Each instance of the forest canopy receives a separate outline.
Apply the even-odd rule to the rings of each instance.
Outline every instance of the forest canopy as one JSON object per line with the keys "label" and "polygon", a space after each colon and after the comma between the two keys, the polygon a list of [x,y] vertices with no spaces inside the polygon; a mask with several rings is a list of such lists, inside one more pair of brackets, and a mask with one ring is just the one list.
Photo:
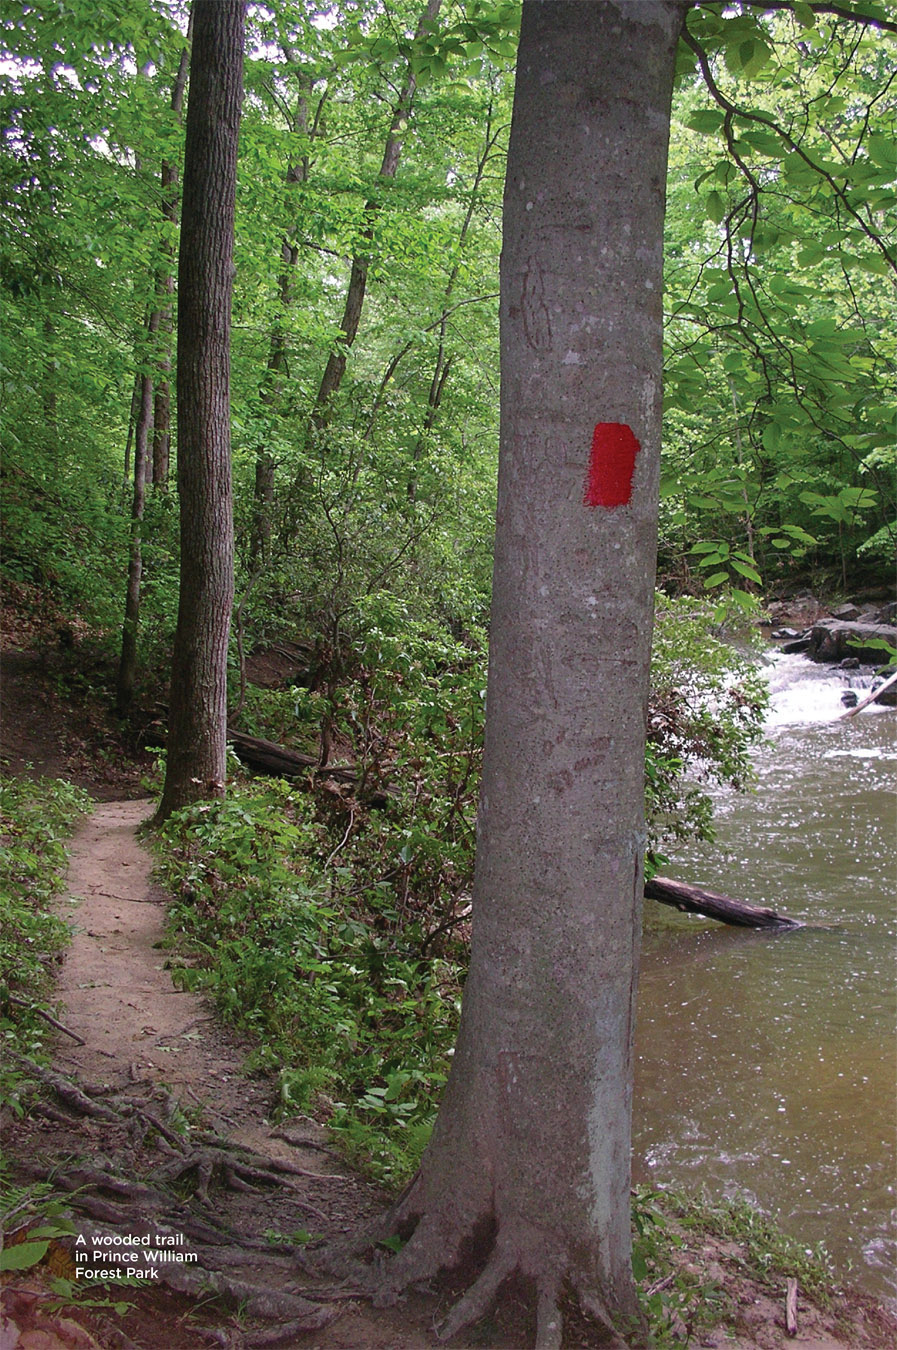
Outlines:
{"label": "forest canopy", "polygon": [[[357,607],[399,596],[409,615],[460,631],[487,615],[497,436],[497,271],[517,13],[513,4],[344,4],[314,8],[286,3],[250,8],[237,202],[232,394],[240,619],[248,641],[260,641],[286,597],[296,626],[334,641]],[[667,213],[664,467],[660,579],[675,591],[755,590],[819,577],[843,588],[888,572],[894,552],[894,71],[886,8],[863,4],[860,23],[820,5],[695,7],[680,52]],[[153,468],[145,505],[140,651],[144,670],[164,650],[173,626],[176,548],[168,468],[172,261],[175,244],[187,9],[120,2],[112,6],[29,7],[3,25],[4,202],[1,243],[7,577],[52,588],[111,632],[120,620],[135,434],[148,431]],[[153,384],[149,416],[141,413],[141,379]]]}

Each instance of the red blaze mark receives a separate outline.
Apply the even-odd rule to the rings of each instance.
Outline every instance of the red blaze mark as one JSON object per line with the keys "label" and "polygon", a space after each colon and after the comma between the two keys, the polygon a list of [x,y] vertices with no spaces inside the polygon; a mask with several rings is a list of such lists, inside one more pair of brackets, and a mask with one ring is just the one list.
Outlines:
{"label": "red blaze mark", "polygon": [[628,425],[617,423],[598,423],[594,430],[588,473],[583,496],[584,504],[591,507],[601,506],[611,508],[630,502],[635,459],[641,446]]}

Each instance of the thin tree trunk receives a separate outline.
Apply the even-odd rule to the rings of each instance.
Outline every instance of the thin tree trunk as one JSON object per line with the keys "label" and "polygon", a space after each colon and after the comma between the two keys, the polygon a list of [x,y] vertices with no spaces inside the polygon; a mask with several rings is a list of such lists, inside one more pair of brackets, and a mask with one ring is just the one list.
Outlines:
{"label": "thin tree trunk", "polygon": [[476,207],[479,191],[489,159],[493,152],[499,133],[492,130],[492,108],[490,104],[486,125],[484,145],[477,165],[467,210],[459,233],[456,258],[445,287],[441,316],[438,327],[438,345],[434,370],[428,393],[427,408],[422,429],[412,452],[412,470],[407,489],[408,500],[415,501],[417,493],[417,468],[423,456],[426,443],[435,423],[454,357],[446,352],[447,324],[452,309],[451,301],[461,264],[465,245]]}
{"label": "thin tree trunk", "polygon": [[[741,483],[741,493],[745,508],[744,523],[746,535],[747,551],[752,563],[756,563],[755,550],[755,541],[751,507],[746,483],[743,475],[744,459],[740,420],[740,412],[734,380],[730,376],[728,380],[734,415],[734,436],[736,447],[737,461],[739,468],[742,472]],[[755,588],[755,584],[748,579],[745,584],[747,589],[752,592]]]}
{"label": "thin tree trunk", "polygon": [[121,492],[121,508],[124,512],[131,472],[131,455],[136,425],[140,407],[142,384],[142,378],[139,371],[135,375],[129,412],[128,427],[124,458]]}
{"label": "thin tree trunk", "polygon": [[639,1321],[630,1255],[630,1122],[634,1005],[643,882],[643,774],[656,541],[661,406],[662,256],[666,155],[675,54],[686,0],[525,0],[505,193],[501,322],[501,448],[486,732],[473,905],[472,950],[459,1038],[442,1107],[421,1171],[383,1226],[408,1239],[384,1276],[389,1294],[466,1257],[483,1271],[440,1329],[446,1340],[487,1311],[496,1293],[516,1272],[533,1287],[538,1345],[561,1345],[559,1298],[565,1285],[578,1293],[582,1307],[607,1327],[610,1315]]}
{"label": "thin tree trunk", "polygon": [[140,377],[140,392],[134,438],[134,471],[128,575],[121,648],[116,687],[116,709],[119,717],[126,718],[132,701],[137,671],[137,640],[139,625],[142,572],[142,522],[144,517],[147,475],[148,449],[153,413],[153,385],[151,376],[144,372]]}
{"label": "thin tree trunk", "polygon": [[[163,250],[170,263],[160,270],[157,280],[157,295],[163,297],[159,325],[162,343],[158,364],[155,398],[152,464],[152,483],[160,490],[167,491],[170,466],[171,434],[171,402],[170,379],[172,364],[173,305],[175,288],[174,267],[174,244],[166,241]],[[175,163],[163,159],[161,170],[162,214],[174,229],[178,223],[178,169]],[[171,110],[179,119],[182,113],[189,66],[189,45],[182,50],[171,96]],[[192,14],[187,31],[188,45],[192,34]]]}
{"label": "thin tree trunk", "polygon": [[[250,570],[254,572],[267,561],[270,550],[272,526],[271,518],[274,500],[276,464],[268,446],[263,443],[258,446],[256,452],[252,529],[250,543]],[[266,376],[261,392],[261,400],[272,411],[278,408],[282,395],[282,375],[286,368],[288,356],[285,332],[279,321],[272,329]],[[292,275],[298,260],[299,250],[286,237],[281,244],[282,269],[278,282],[278,293],[282,317],[293,303]],[[306,137],[309,133],[307,96],[312,90],[312,78],[300,74],[300,91],[292,130],[297,136]],[[309,159],[306,154],[298,162],[289,164],[285,180],[287,189],[308,180]],[[312,136],[317,127],[317,116]]]}
{"label": "thin tree trunk", "polygon": [[[340,328],[340,336],[337,344],[330,353],[314,403],[310,419],[310,427],[320,432],[329,420],[332,401],[340,386],[346,369],[348,352],[354,343],[358,330],[365,297],[370,261],[369,250],[373,240],[374,224],[379,208],[375,201],[369,200],[365,207],[366,223],[360,237],[360,245],[354,256]],[[415,75],[410,67],[394,111],[379,175],[382,182],[394,179],[398,168],[403,141],[417,86]],[[437,18],[441,5],[441,0],[429,0],[417,27],[416,38],[423,36]]]}
{"label": "thin tree trunk", "polygon": [[245,0],[194,0],[194,33],[190,67],[191,87],[187,116],[178,285],[178,488],[180,500],[181,579],[169,701],[170,719],[165,783],[157,821],[198,798],[222,796],[225,790],[228,641],[234,590],[232,493],[229,420],[230,332],[237,152],[241,105]]}

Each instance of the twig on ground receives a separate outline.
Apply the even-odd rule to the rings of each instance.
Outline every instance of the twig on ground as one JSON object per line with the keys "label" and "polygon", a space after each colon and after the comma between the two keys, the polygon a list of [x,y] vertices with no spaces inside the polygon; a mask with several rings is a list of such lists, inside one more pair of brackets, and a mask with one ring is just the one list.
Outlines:
{"label": "twig on ground", "polygon": [[793,1278],[788,1278],[786,1288],[786,1330],[789,1337],[796,1337],[798,1332],[797,1307],[798,1281]]}
{"label": "twig on ground", "polygon": [[45,1010],[32,1002],[8,993],[7,1000],[13,1005],[30,1011],[38,1015],[58,1030],[75,1040],[81,1047],[87,1043],[79,1034],[71,1030]]}

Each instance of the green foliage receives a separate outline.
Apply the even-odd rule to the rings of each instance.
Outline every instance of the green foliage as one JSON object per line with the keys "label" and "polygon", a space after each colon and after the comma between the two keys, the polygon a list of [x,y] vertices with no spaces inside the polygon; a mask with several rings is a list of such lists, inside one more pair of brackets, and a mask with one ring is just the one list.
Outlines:
{"label": "green foliage", "polygon": [[[65,921],[51,912],[51,902],[63,887],[66,858],[65,842],[77,817],[89,809],[88,794],[62,781],[3,777],[0,781],[0,1035],[7,1048],[36,1059],[42,1058],[50,1029],[37,1010],[49,1011],[54,961],[69,939]],[[0,1090],[14,1110],[21,1110],[20,1097],[26,1084],[13,1063],[0,1057]]]}
{"label": "green foliage", "polygon": [[752,782],[750,753],[761,737],[768,690],[752,656],[751,609],[737,603],[722,607],[687,597],[675,599],[659,594],[656,614],[646,760],[646,810],[649,827],[649,863],[666,842],[683,838],[713,839],[712,804],[704,785],[713,783],[743,790]]}
{"label": "green foliage", "polygon": [[320,861],[327,832],[314,818],[309,798],[276,781],[235,790],[226,802],[196,807],[175,816],[165,829],[165,878],[180,896],[170,915],[171,930],[193,963],[174,967],[185,987],[208,989],[225,1016],[259,1036],[258,1062],[280,1072],[282,1105],[288,1113],[323,1106],[333,1128],[357,1157],[363,1147],[376,1176],[398,1182],[416,1165],[429,1131],[455,1033],[458,1010],[458,974],[443,957],[424,957],[398,925],[388,886],[378,893],[340,894],[338,873]]}
{"label": "green foliage", "polygon": [[727,544],[732,551],[708,580],[721,579],[734,556],[766,585],[816,565],[845,590],[851,576],[871,576],[880,550],[862,551],[865,538],[882,531],[893,541],[894,474],[892,464],[895,356],[893,310],[888,290],[874,278],[892,275],[895,255],[893,170],[876,129],[893,113],[893,43],[868,29],[801,6],[770,14],[701,7],[690,12],[674,118],[667,220],[667,285],[665,467],[661,568],[673,581],[693,585],[694,547]]}

